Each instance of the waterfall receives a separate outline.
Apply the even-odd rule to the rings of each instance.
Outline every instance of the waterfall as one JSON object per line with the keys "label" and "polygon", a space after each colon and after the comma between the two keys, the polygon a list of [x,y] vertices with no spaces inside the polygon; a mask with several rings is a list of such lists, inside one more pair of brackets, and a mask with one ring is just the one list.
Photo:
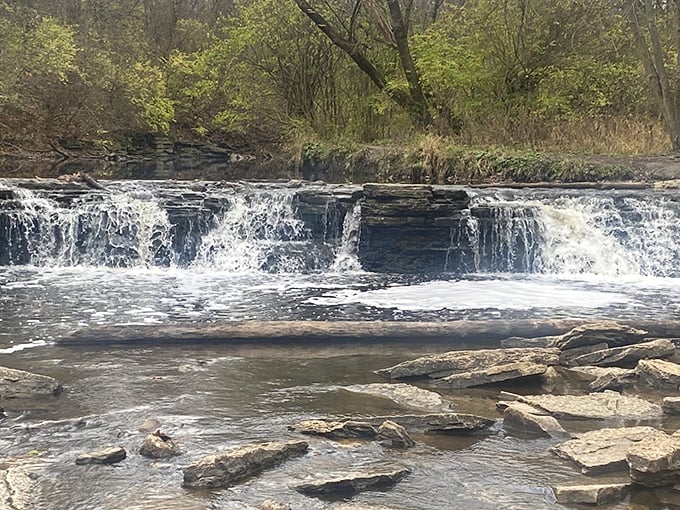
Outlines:
{"label": "waterfall", "polygon": [[343,221],[342,232],[342,236],[331,270],[335,272],[358,271],[362,270],[361,263],[357,255],[357,251],[361,230],[361,206],[359,202],[355,202],[345,216]]}

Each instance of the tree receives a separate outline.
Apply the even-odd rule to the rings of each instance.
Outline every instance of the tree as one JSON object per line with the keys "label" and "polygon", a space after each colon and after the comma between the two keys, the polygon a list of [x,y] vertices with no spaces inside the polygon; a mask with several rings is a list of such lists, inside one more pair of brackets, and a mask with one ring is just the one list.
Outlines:
{"label": "tree", "polygon": [[[325,15],[305,0],[295,0],[298,7],[331,41],[334,45],[343,50],[370,79],[378,89],[384,92],[400,106],[406,110],[415,125],[421,129],[432,122],[427,100],[422,87],[420,76],[411,53],[409,43],[409,18],[412,2],[408,3],[403,10],[399,0],[385,0],[385,4],[375,1],[353,0],[348,19],[338,19],[338,25],[331,24]],[[367,43],[358,40],[358,24],[365,2],[372,10],[379,29],[386,35],[388,44],[396,50],[407,85],[407,89],[391,86],[382,70],[368,57],[363,48]]]}
{"label": "tree", "polygon": [[652,94],[664,119],[666,129],[674,151],[680,150],[680,80],[678,76],[680,69],[680,2],[676,0],[667,2],[656,2],[652,0],[634,0],[625,2],[624,6],[635,41],[636,47],[643,64]]}

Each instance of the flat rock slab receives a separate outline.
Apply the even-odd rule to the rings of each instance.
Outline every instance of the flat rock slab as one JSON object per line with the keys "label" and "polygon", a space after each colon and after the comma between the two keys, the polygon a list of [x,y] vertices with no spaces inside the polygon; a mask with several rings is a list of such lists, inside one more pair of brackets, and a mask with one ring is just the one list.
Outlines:
{"label": "flat rock slab", "polygon": [[288,442],[271,442],[245,445],[234,450],[207,456],[184,468],[183,486],[190,488],[222,488],[230,486],[276,465],[286,460],[306,453],[308,449],[308,443],[303,441],[292,441]]}
{"label": "flat rock slab", "polygon": [[601,505],[615,503],[622,500],[630,492],[630,484],[621,483],[617,484],[594,484],[590,485],[556,486],[552,488],[558,503],[565,504],[582,504]]}
{"label": "flat rock slab", "polygon": [[636,427],[608,428],[584,433],[577,438],[566,441],[554,447],[551,451],[560,457],[575,462],[585,475],[594,475],[628,469],[626,455],[633,444],[651,438],[661,437],[664,433],[652,427],[642,426]]}
{"label": "flat rock slab", "polygon": [[485,431],[495,423],[495,420],[475,415],[459,413],[443,413],[439,414],[415,415],[386,416],[365,419],[366,422],[374,426],[379,426],[386,421],[392,421],[404,427],[411,433],[440,434],[467,434]]}
{"label": "flat rock slab", "polygon": [[557,418],[605,420],[615,419],[630,420],[652,420],[660,418],[662,414],[661,407],[636,397],[624,395],[614,391],[606,391],[598,393],[591,393],[587,395],[543,395],[523,396],[518,399],[546,412]]}
{"label": "flat rock slab", "polygon": [[380,397],[388,399],[400,406],[408,408],[432,412],[439,412],[449,408],[449,404],[443,400],[441,396],[437,393],[404,383],[374,383],[372,384],[353,385],[344,387],[341,389],[353,393]]}
{"label": "flat rock slab", "polygon": [[383,446],[394,448],[407,448],[415,445],[415,441],[410,436],[404,427],[396,423],[389,420],[387,420],[382,423],[378,429],[377,439],[380,441]]}
{"label": "flat rock slab", "polygon": [[655,487],[678,484],[680,480],[680,435],[671,435],[661,432],[654,436],[645,438],[631,446],[627,452],[626,459],[630,468],[630,477],[634,483],[648,487]]}
{"label": "flat rock slab", "polygon": [[332,439],[349,439],[356,438],[371,439],[377,437],[377,427],[381,424],[371,424],[366,421],[350,420],[343,421],[323,420],[303,420],[290,429],[302,434],[322,436]]}
{"label": "flat rock slab", "polygon": [[553,345],[563,350],[566,350],[591,345],[604,343],[610,347],[617,347],[634,344],[640,342],[648,335],[647,331],[609,321],[602,321],[578,326],[566,333],[557,337],[553,343]]}
{"label": "flat rock slab", "polygon": [[529,362],[516,362],[496,366],[476,371],[464,372],[458,373],[433,380],[429,385],[438,388],[460,389],[522,378],[525,377],[541,375],[548,369],[548,365]]}
{"label": "flat rock slab", "polygon": [[342,494],[351,494],[375,488],[384,488],[394,485],[410,473],[409,469],[397,469],[388,471],[384,470],[380,471],[360,471],[347,473],[333,478],[319,480],[302,484],[297,486],[296,490],[304,494],[315,495]]}
{"label": "flat rock slab", "polygon": [[566,438],[572,436],[561,425],[555,418],[527,404],[519,402],[513,402],[506,407],[503,413],[504,420],[503,425],[506,430],[511,431],[519,432],[523,434],[533,435],[556,438]]}
{"label": "flat rock slab", "polygon": [[450,351],[442,354],[430,355],[401,363],[392,367],[376,371],[377,374],[388,379],[415,378],[419,377],[442,378],[457,374],[468,372],[478,372],[499,366],[522,362],[548,366],[559,364],[559,350],[555,348],[510,348],[506,349],[489,349]]}
{"label": "flat rock slab", "polygon": [[124,448],[120,447],[109,447],[97,450],[80,454],[76,458],[75,462],[77,465],[96,464],[112,464],[120,462],[126,458],[126,452]]}
{"label": "flat rock slab", "polygon": [[662,402],[662,408],[664,413],[674,415],[680,415],[680,397],[665,397]]}
{"label": "flat rock slab", "polygon": [[53,378],[46,376],[6,367],[0,367],[0,398],[19,398],[39,396],[46,396],[58,394],[62,389],[61,385]]}
{"label": "flat rock slab", "polygon": [[630,367],[634,367],[638,361],[651,358],[662,358],[672,356],[675,352],[675,344],[669,339],[657,339],[638,344],[606,349],[584,354],[574,358],[569,361],[569,366],[590,365],[608,367],[606,366]]}
{"label": "flat rock slab", "polygon": [[678,390],[680,387],[680,365],[669,361],[656,359],[652,360],[642,360],[638,363],[637,372],[641,382],[653,387],[660,389],[669,389]]}

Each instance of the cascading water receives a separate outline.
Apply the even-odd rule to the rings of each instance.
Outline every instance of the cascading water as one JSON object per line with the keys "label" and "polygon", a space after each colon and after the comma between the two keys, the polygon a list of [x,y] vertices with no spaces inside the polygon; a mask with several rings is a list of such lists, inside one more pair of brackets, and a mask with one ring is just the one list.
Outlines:
{"label": "cascading water", "polygon": [[342,238],[334,261],[330,269],[336,272],[349,271],[362,271],[361,263],[357,256],[357,249],[361,232],[361,205],[357,201],[346,214],[343,222],[342,231]]}

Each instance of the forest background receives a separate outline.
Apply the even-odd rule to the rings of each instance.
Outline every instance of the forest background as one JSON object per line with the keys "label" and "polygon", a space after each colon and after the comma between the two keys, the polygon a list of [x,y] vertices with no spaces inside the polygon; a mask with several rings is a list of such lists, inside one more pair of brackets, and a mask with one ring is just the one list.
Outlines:
{"label": "forest background", "polygon": [[277,147],[292,152],[322,145],[381,144],[448,150],[461,147],[508,147],[526,151],[592,154],[658,154],[680,149],[680,51],[680,6],[671,0],[309,0],[0,0],[0,152],[12,153],[68,148],[118,150],[152,135],[243,150]]}

